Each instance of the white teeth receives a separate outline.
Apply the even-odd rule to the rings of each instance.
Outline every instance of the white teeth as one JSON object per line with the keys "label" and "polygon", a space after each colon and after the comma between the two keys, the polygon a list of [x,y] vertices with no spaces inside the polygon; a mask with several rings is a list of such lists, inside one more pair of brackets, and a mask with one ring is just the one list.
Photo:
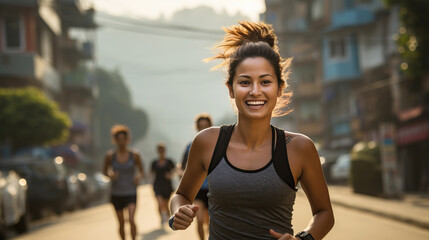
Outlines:
{"label": "white teeth", "polygon": [[266,102],[264,101],[247,101],[245,102],[249,105],[262,105]]}

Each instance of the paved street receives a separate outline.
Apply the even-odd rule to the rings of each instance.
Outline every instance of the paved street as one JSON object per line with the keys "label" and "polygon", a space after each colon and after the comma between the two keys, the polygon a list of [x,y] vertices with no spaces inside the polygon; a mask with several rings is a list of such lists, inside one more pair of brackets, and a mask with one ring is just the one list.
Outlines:
{"label": "paved street", "polygon": [[[108,204],[104,204],[88,209],[66,214],[60,217],[53,217],[38,221],[32,225],[31,231],[26,234],[12,238],[18,240],[37,240],[41,239],[46,240],[76,240],[74,239],[87,240],[99,239],[108,240],[118,240],[117,229],[113,208]],[[336,223],[334,229],[325,239],[346,239],[350,240],[373,239],[429,239],[429,231],[396,221],[390,220],[384,217],[380,217],[343,207],[334,205],[334,210],[336,219]],[[196,236],[195,226],[191,226],[190,230],[174,232],[169,230],[166,225],[162,230],[160,227],[160,221],[157,213],[155,200],[150,185],[145,185],[139,188],[139,199],[136,217],[138,224],[139,239],[150,240],[188,240],[197,239]],[[294,217],[294,227],[296,231],[304,228],[310,216],[310,209],[307,201],[300,190],[296,201]]]}

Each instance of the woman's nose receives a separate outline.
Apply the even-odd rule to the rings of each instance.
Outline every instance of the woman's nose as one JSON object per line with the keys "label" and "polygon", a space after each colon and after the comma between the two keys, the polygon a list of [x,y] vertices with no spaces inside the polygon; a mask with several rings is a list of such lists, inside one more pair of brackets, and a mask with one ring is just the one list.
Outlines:
{"label": "woman's nose", "polygon": [[252,84],[252,88],[251,89],[250,94],[255,96],[260,94],[261,93],[261,89],[260,85],[255,83],[256,84]]}

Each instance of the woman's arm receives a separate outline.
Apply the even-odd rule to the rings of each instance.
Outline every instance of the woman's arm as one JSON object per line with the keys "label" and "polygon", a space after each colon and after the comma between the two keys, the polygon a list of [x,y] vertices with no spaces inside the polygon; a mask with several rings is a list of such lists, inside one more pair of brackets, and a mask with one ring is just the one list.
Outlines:
{"label": "woman's arm", "polygon": [[192,205],[196,195],[198,192],[207,174],[208,167],[217,137],[219,133],[219,129],[208,129],[201,132],[197,135],[193,142],[190,150],[186,169],[176,192],[171,199],[170,206],[171,212],[174,217],[173,227],[178,230],[186,229],[192,222],[196,212],[198,211],[198,206]]}
{"label": "woman's arm", "polygon": [[334,217],[327,187],[322,170],[319,156],[313,142],[308,138],[302,135],[298,135],[293,138],[287,150],[291,152],[290,156],[296,158],[296,159],[301,167],[300,181],[303,189],[306,194],[310,204],[313,216],[309,224],[304,230],[312,235],[315,240],[323,239],[333,227],[334,223]]}
{"label": "woman's arm", "polygon": [[103,169],[103,174],[108,177],[111,178],[113,178],[114,177],[110,170],[111,166],[111,161],[112,155],[111,153],[107,153],[104,160]]}

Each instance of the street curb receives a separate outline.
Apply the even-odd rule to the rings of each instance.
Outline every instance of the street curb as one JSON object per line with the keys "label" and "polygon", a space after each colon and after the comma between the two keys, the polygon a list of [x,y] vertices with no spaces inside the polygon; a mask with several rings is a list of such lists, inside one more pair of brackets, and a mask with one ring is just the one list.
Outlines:
{"label": "street curb", "polygon": [[389,213],[382,211],[377,210],[351,204],[340,201],[330,199],[333,204],[349,208],[368,213],[378,216],[385,217],[394,220],[398,221],[415,226],[422,228],[426,230],[429,230],[429,223],[427,222],[420,221],[412,218],[401,216],[394,214]]}

